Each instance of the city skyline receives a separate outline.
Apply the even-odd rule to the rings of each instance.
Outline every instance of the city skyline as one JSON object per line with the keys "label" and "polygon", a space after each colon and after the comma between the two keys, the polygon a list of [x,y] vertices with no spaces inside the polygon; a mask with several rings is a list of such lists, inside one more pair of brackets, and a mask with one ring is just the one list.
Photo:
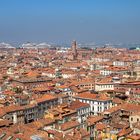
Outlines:
{"label": "city skyline", "polygon": [[140,39],[139,41],[140,33],[140,0],[0,0],[0,140],[140,140]]}
{"label": "city skyline", "polygon": [[1,20],[0,25],[0,42],[6,42],[14,44],[19,44],[27,42],[36,42],[69,43],[75,39],[79,42],[84,42],[88,43],[92,42],[99,43],[139,43],[140,30],[139,26],[140,22],[140,10],[139,8],[140,4],[140,0],[116,0],[118,1],[109,0],[103,1],[105,0],[73,0],[69,1],[61,0],[29,0],[12,0],[14,1],[6,0],[0,0],[0,16]]}

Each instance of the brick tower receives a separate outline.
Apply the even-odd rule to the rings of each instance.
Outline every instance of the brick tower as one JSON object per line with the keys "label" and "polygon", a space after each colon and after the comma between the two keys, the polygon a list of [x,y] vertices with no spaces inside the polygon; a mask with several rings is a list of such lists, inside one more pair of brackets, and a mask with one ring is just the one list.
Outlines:
{"label": "brick tower", "polygon": [[78,55],[77,50],[77,45],[76,41],[73,41],[72,46],[72,52],[73,60],[76,60]]}

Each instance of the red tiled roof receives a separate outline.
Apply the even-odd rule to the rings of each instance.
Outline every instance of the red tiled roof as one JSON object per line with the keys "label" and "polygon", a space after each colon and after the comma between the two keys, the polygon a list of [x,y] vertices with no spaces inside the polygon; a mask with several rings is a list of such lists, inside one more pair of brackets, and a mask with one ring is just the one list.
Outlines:
{"label": "red tiled roof", "polygon": [[37,103],[44,102],[49,100],[58,99],[54,96],[49,94],[46,94],[44,95],[40,98],[36,99]]}
{"label": "red tiled roof", "polygon": [[80,124],[79,122],[75,121],[68,121],[70,122],[66,122],[61,125],[61,130],[65,131],[65,130],[78,127]]}
{"label": "red tiled roof", "polygon": [[84,107],[89,107],[91,106],[87,103],[85,103],[78,101],[73,101],[70,105],[70,107],[68,108],[73,109],[78,109]]}
{"label": "red tiled roof", "polygon": [[103,94],[95,94],[88,92],[83,92],[85,93],[81,93],[75,96],[75,97],[87,99],[94,100],[104,101],[111,100],[108,96],[107,98],[107,95]]}
{"label": "red tiled roof", "polygon": [[99,122],[104,119],[103,118],[102,116],[90,116],[87,120],[88,126],[94,125],[94,124]]}
{"label": "red tiled roof", "polygon": [[133,134],[128,136],[126,137],[132,140],[140,140],[140,134]]}

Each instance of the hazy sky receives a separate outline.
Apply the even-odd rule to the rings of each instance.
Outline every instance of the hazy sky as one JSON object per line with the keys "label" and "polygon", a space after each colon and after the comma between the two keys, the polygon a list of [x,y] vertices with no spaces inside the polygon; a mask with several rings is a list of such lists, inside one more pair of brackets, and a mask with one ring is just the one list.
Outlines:
{"label": "hazy sky", "polygon": [[79,42],[89,42],[106,43],[110,42],[117,43],[123,42],[121,43],[140,43],[140,0],[0,0],[0,42],[18,43],[29,42],[41,42],[68,43],[75,39]]}

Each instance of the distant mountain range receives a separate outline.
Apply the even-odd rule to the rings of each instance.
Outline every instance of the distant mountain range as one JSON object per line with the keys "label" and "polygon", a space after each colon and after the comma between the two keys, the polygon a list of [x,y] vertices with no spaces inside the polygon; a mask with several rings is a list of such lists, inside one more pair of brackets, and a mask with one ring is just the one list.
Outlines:
{"label": "distant mountain range", "polygon": [[0,48],[16,48],[11,45],[7,43],[2,42],[1,44],[0,42]]}
{"label": "distant mountain range", "polygon": [[[49,48],[53,47],[60,48],[58,47],[63,48],[67,48],[71,47],[71,44],[60,44],[62,45],[58,44],[49,44],[45,42],[41,43],[33,43],[29,42],[25,43],[22,44],[17,47],[12,46],[11,44],[2,42],[1,44],[0,42],[0,48]],[[96,48],[100,47],[109,46],[117,48],[131,48],[129,49],[134,48],[140,48],[140,44],[137,43],[133,44],[103,44],[87,43],[81,43],[77,44],[79,46],[77,47],[84,48],[82,47],[91,48]]]}
{"label": "distant mountain range", "polygon": [[29,43],[25,43],[20,46],[20,48],[44,48],[51,47],[51,45],[46,43],[42,43],[36,44],[38,43],[33,43],[27,42]]}

